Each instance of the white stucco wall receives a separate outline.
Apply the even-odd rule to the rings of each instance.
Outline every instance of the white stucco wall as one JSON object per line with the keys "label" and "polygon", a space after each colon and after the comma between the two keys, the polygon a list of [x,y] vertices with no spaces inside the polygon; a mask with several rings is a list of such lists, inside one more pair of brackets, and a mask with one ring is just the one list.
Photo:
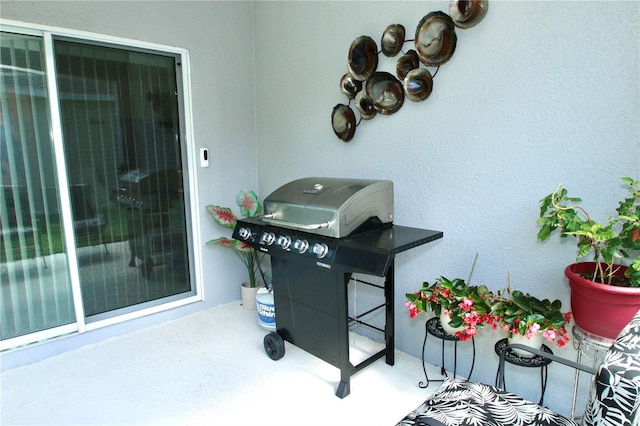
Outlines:
{"label": "white stucco wall", "polygon": [[[444,239],[396,256],[396,345],[417,357],[422,343],[424,320],[410,320],[403,306],[404,294],[439,276],[467,278],[476,252],[480,254],[473,281],[496,289],[506,287],[508,270],[514,287],[544,297],[561,299],[568,310],[568,286],[562,270],[575,256],[574,244],[554,240],[544,244],[536,242],[538,202],[561,182],[575,195],[583,198],[596,217],[608,217],[625,191],[619,177],[632,176],[640,180],[640,127],[639,2],[491,1],[487,18],[474,28],[459,31],[456,53],[436,74],[432,96],[420,104],[407,101],[397,113],[361,122],[352,141],[345,144],[332,133],[330,115],[334,104],[348,102],[339,89],[339,80],[346,71],[349,45],[359,35],[368,35],[378,42],[387,24],[402,23],[410,40],[420,19],[433,10],[447,10],[447,0],[424,2],[261,2],[255,3],[255,33],[259,190],[265,195],[283,183],[302,176],[333,176],[390,179],[395,183],[395,224],[444,230]],[[573,373],[551,365],[547,402],[567,413]],[[497,360],[492,347],[497,335],[489,332],[477,339],[478,352],[474,377],[493,384]],[[507,371],[508,387],[537,401],[540,387],[538,373],[514,368]],[[468,372],[470,354],[468,346],[460,353],[459,372]],[[380,69],[395,72],[395,60],[380,56]],[[433,346],[427,360],[439,363],[439,346]],[[555,353],[573,357],[572,348],[554,349]]]}

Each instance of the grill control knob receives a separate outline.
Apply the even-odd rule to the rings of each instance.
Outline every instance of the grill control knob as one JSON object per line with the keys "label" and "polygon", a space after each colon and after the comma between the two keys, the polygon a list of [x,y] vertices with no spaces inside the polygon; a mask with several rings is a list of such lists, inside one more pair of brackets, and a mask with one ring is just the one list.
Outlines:
{"label": "grill control knob", "polygon": [[309,245],[308,241],[298,239],[294,244],[294,249],[295,249],[301,254],[305,253],[308,249]]}
{"label": "grill control knob", "polygon": [[246,228],[240,228],[238,232],[238,234],[242,239],[246,240],[250,238],[252,234],[250,230]]}
{"label": "grill control knob", "polygon": [[283,250],[287,250],[290,247],[291,243],[291,238],[287,236],[280,236],[277,241],[277,245],[281,246]]}
{"label": "grill control knob", "polygon": [[312,251],[318,258],[322,258],[326,256],[328,252],[328,247],[326,244],[322,243],[317,243],[313,245]]}
{"label": "grill control knob", "polygon": [[265,232],[262,236],[260,242],[266,244],[266,245],[270,245],[274,243],[275,239],[275,235],[274,234],[269,232]]}

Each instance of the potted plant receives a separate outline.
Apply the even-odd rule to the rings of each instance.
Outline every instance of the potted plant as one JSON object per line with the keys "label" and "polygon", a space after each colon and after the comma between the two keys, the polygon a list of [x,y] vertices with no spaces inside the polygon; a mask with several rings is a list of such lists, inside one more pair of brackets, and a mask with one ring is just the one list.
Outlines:
{"label": "potted plant", "polygon": [[[492,317],[489,321],[495,321],[501,329],[507,331],[509,343],[520,343],[540,350],[544,339],[550,342],[554,342],[560,347],[564,346],[569,340],[565,325],[571,320],[571,312],[561,312],[562,304],[560,300],[551,301],[547,299],[541,300],[527,293],[511,289],[510,285],[505,289],[501,289],[493,300],[490,313]],[[531,357],[531,353],[514,349],[519,356]]]}
{"label": "potted plant", "polygon": [[[541,200],[540,216],[537,222],[542,226],[537,235],[539,240],[546,241],[556,229],[562,238],[576,237],[578,251],[575,263],[564,269],[571,288],[571,308],[576,324],[585,331],[599,336],[614,339],[640,308],[640,182],[626,177],[621,179],[627,183],[630,195],[618,203],[615,214],[603,222],[596,222],[580,204],[581,199],[568,196],[566,189],[560,184],[556,190]],[[591,252],[594,261],[588,262],[580,261]]]}
{"label": "potted plant", "polygon": [[[206,245],[218,245],[231,249],[235,255],[237,255],[246,267],[248,275],[248,281],[242,283],[243,303],[243,308],[251,310],[256,310],[255,296],[259,286],[257,283],[257,275],[260,265],[260,260],[256,255],[255,250],[249,245],[239,240],[225,237],[220,237],[208,241]],[[262,206],[257,195],[253,191],[241,190],[236,197],[236,202],[240,209],[240,213],[242,217],[254,217],[262,212]],[[208,212],[218,224],[226,228],[234,229],[237,222],[237,218],[230,208],[213,205],[207,205],[206,208]]]}
{"label": "potted plant", "polygon": [[457,336],[460,340],[465,341],[476,335],[478,329],[482,328],[488,317],[490,311],[492,294],[486,286],[470,286],[461,278],[449,279],[441,277],[432,284],[425,282],[419,291],[405,294],[407,299],[405,304],[412,319],[422,312],[433,311],[440,319],[441,324],[447,333]]}

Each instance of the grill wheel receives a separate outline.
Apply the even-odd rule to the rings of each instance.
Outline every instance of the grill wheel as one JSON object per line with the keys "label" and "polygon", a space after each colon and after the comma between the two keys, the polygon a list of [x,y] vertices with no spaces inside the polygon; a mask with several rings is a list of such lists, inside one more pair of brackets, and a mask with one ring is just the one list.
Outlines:
{"label": "grill wheel", "polygon": [[284,339],[276,332],[271,332],[264,337],[264,347],[267,354],[271,359],[275,361],[280,359],[284,356],[285,352]]}

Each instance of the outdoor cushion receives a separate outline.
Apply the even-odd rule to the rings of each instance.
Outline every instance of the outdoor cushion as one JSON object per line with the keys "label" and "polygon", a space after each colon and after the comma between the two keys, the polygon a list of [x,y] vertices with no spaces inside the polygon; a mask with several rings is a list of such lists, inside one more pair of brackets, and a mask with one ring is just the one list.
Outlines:
{"label": "outdoor cushion", "polygon": [[591,388],[589,402],[585,413],[584,426],[635,426],[640,424],[638,409],[640,405],[640,310],[621,332],[617,339],[605,355],[595,378],[595,386]]}
{"label": "outdoor cushion", "polygon": [[526,425],[547,426],[555,425],[566,426],[578,426],[573,422],[562,416],[512,393],[504,391],[492,386],[475,382],[448,378],[434,394],[421,405],[402,419],[396,426],[490,426],[522,426]]}

